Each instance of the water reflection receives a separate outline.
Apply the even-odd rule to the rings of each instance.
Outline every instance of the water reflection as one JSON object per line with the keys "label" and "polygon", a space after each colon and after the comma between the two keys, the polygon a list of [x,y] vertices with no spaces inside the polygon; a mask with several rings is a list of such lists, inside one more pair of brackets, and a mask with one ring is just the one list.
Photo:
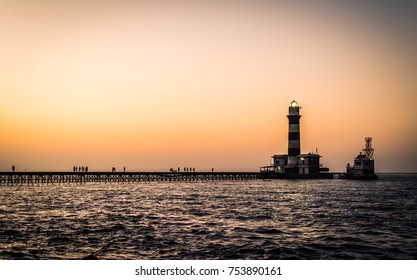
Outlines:
{"label": "water reflection", "polygon": [[194,183],[107,184],[26,186],[0,187],[0,226],[0,259],[80,259],[84,258],[115,259],[356,259],[413,259],[417,253],[415,220],[417,216],[416,176],[393,176],[374,182],[345,181],[341,180],[224,182]]}

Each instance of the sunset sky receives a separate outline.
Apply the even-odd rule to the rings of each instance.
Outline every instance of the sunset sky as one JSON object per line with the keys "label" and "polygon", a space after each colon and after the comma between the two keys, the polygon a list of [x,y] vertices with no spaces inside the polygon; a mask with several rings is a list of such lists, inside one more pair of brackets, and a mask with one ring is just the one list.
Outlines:
{"label": "sunset sky", "polygon": [[342,171],[364,147],[364,136],[373,136],[377,172],[398,171],[417,172],[417,1],[106,1],[0,0],[0,171],[10,171],[13,164],[18,171],[72,170],[72,166],[89,166],[90,171],[109,171],[113,165],[120,170],[125,165],[128,171],[167,171],[172,167],[195,167],[198,172],[214,169],[218,171],[258,171],[260,166],[269,165],[272,154],[287,154],[288,121],[286,117],[291,100],[296,99],[301,107],[301,151],[306,153],[318,150],[322,157],[322,163],[333,171]]}

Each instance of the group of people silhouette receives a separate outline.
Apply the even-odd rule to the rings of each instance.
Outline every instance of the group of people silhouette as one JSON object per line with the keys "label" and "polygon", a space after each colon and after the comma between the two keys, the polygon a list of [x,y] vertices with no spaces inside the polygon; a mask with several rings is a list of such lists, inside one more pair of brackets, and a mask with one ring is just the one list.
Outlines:
{"label": "group of people silhouette", "polygon": [[[195,168],[193,167],[194,168],[188,167],[184,167],[184,172],[195,172]],[[180,169],[178,166],[178,171],[180,171]]]}
{"label": "group of people silhouette", "polygon": [[[74,166],[73,168],[73,172],[88,172],[88,166],[78,166],[80,167]],[[112,167],[112,172],[116,172],[116,168],[114,167]],[[14,173],[15,170],[15,167],[13,165],[12,169]],[[125,172],[126,171],[126,167],[123,167],[123,171]]]}
{"label": "group of people silhouette", "polygon": [[[184,167],[183,170],[183,172],[195,172],[195,168],[193,167]],[[174,168],[170,168],[170,170],[168,171],[173,172],[180,172],[181,170],[181,169],[179,166],[176,171]]]}
{"label": "group of people silhouette", "polygon": [[[112,167],[112,172],[116,172],[116,168],[114,167]],[[126,172],[126,167],[123,167],[123,172]]]}
{"label": "group of people silhouette", "polygon": [[[88,172],[88,166],[78,166],[80,167],[74,166],[73,168],[73,172]],[[195,168],[193,167],[185,167],[183,168],[184,172],[195,172]],[[12,168],[12,172],[15,172],[15,167],[13,164]],[[112,172],[116,172],[116,168],[114,167],[112,167]],[[123,172],[127,171],[126,170],[126,167],[123,167]],[[174,172],[174,169],[172,168],[169,170],[172,172]],[[180,167],[177,168],[178,172],[180,172]],[[212,173],[214,170],[214,168],[212,168]]]}
{"label": "group of people silhouette", "polygon": [[80,167],[74,166],[73,168],[73,172],[88,172],[88,166],[84,167],[85,166],[78,166]]}

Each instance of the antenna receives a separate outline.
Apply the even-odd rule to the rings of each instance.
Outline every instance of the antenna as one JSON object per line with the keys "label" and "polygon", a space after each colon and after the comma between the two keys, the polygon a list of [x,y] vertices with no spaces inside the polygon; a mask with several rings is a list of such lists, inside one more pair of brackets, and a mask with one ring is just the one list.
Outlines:
{"label": "antenna", "polygon": [[372,147],[372,137],[365,137],[366,145],[365,143],[365,148],[363,149],[366,161],[367,160],[373,160],[373,155],[374,149]]}

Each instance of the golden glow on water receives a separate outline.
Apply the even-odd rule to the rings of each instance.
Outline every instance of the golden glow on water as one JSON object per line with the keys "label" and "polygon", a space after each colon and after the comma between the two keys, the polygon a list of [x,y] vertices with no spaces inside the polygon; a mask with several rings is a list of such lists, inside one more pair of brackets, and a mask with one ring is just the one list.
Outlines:
{"label": "golden glow on water", "polygon": [[12,164],[22,169],[70,169],[74,164],[91,166],[93,170],[109,169],[112,165],[127,166],[137,170],[167,170],[171,167],[192,165],[202,170],[218,169],[231,170],[255,170],[268,163],[272,154],[285,153],[287,148],[287,112],[289,103],[295,99],[301,107],[301,147],[303,152],[312,152],[318,147],[323,157],[323,163],[334,170],[341,170],[362,148],[364,135],[373,135],[378,170],[417,170],[417,153],[413,147],[417,132],[414,109],[417,104],[415,45],[386,27],[386,22],[373,26],[371,18],[359,18],[340,7],[269,3],[262,1],[247,3],[200,1],[191,5],[173,1],[162,4],[137,4],[127,1],[98,4],[93,1],[52,3],[48,1],[20,5],[11,0],[0,3],[2,43],[0,47],[0,99],[0,170],[9,169]]}
{"label": "golden glow on water", "polygon": [[0,237],[0,259],[81,259],[93,253],[100,259],[315,259],[414,259],[416,250],[415,235],[416,175],[391,175],[382,175],[382,180],[372,181],[322,180],[281,180],[236,182],[204,182],[140,183],[136,184],[120,183],[57,184],[1,187],[0,192]]}

